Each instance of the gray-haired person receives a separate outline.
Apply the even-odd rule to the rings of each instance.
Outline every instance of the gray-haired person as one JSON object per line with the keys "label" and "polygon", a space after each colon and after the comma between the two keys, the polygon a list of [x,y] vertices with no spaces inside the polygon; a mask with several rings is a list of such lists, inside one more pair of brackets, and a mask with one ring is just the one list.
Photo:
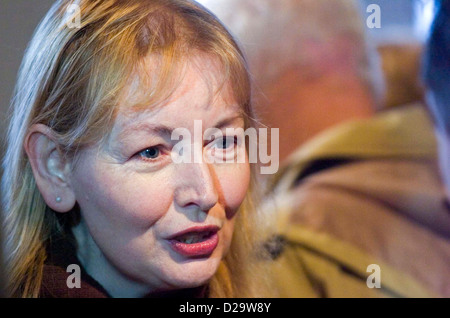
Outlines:
{"label": "gray-haired person", "polygon": [[426,87],[426,91],[427,103],[434,120],[436,133],[438,137],[441,171],[446,184],[447,194],[447,198],[450,198],[450,88],[450,1],[447,0],[437,1],[438,7],[437,15],[434,21],[423,58],[423,77]]}
{"label": "gray-haired person", "polygon": [[[207,6],[220,17],[240,42],[246,52],[255,84],[255,99],[262,122],[270,127],[279,128],[281,169],[267,184],[274,200],[266,200],[268,209],[277,215],[286,244],[285,261],[280,277],[286,295],[335,297],[418,296],[450,295],[450,270],[448,263],[450,253],[448,212],[442,202],[445,195],[437,170],[436,142],[432,125],[421,102],[381,111],[384,97],[383,80],[376,50],[367,40],[364,21],[359,13],[357,0],[204,0]],[[368,281],[377,275],[371,264],[378,264],[382,275],[380,288],[370,288]],[[303,286],[310,284],[312,292],[307,295]]]}

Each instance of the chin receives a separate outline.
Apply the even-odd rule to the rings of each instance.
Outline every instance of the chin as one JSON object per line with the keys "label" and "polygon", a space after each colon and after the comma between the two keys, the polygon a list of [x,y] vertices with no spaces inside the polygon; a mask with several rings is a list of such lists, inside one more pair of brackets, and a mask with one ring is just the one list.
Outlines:
{"label": "chin", "polygon": [[167,282],[176,289],[199,287],[208,283],[216,273],[219,267],[221,258],[214,258],[201,259],[203,258],[189,260],[175,264],[171,269],[167,268],[166,272]]}

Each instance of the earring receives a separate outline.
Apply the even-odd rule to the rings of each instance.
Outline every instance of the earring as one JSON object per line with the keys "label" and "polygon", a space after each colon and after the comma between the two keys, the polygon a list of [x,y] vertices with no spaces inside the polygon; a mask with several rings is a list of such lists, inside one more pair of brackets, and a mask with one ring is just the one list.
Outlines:
{"label": "earring", "polygon": [[59,197],[56,197],[56,202],[59,203],[62,201],[61,197],[57,196]]}

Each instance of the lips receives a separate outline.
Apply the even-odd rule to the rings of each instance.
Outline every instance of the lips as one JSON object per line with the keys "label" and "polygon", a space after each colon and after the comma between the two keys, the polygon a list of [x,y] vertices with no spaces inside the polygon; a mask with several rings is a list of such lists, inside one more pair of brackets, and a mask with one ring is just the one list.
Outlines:
{"label": "lips", "polygon": [[175,234],[168,240],[173,250],[178,253],[184,256],[189,257],[204,257],[208,256],[213,253],[218,244],[219,240],[218,233],[220,227],[212,226],[207,226],[203,227],[193,227]]}

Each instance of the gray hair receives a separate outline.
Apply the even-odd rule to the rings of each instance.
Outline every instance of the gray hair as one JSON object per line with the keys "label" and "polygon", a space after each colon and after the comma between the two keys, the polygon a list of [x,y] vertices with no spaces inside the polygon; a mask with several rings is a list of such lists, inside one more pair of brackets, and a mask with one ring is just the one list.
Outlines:
{"label": "gray hair", "polygon": [[360,14],[357,2],[352,0],[204,0],[198,0],[219,17],[239,41],[249,60],[250,70],[258,83],[270,82],[282,72],[293,67],[298,68],[306,79],[310,77],[318,77],[330,67],[344,63],[349,64],[356,73],[372,92],[377,99],[381,99],[384,91],[383,76],[378,56],[374,47],[371,46],[365,35],[365,27]]}

